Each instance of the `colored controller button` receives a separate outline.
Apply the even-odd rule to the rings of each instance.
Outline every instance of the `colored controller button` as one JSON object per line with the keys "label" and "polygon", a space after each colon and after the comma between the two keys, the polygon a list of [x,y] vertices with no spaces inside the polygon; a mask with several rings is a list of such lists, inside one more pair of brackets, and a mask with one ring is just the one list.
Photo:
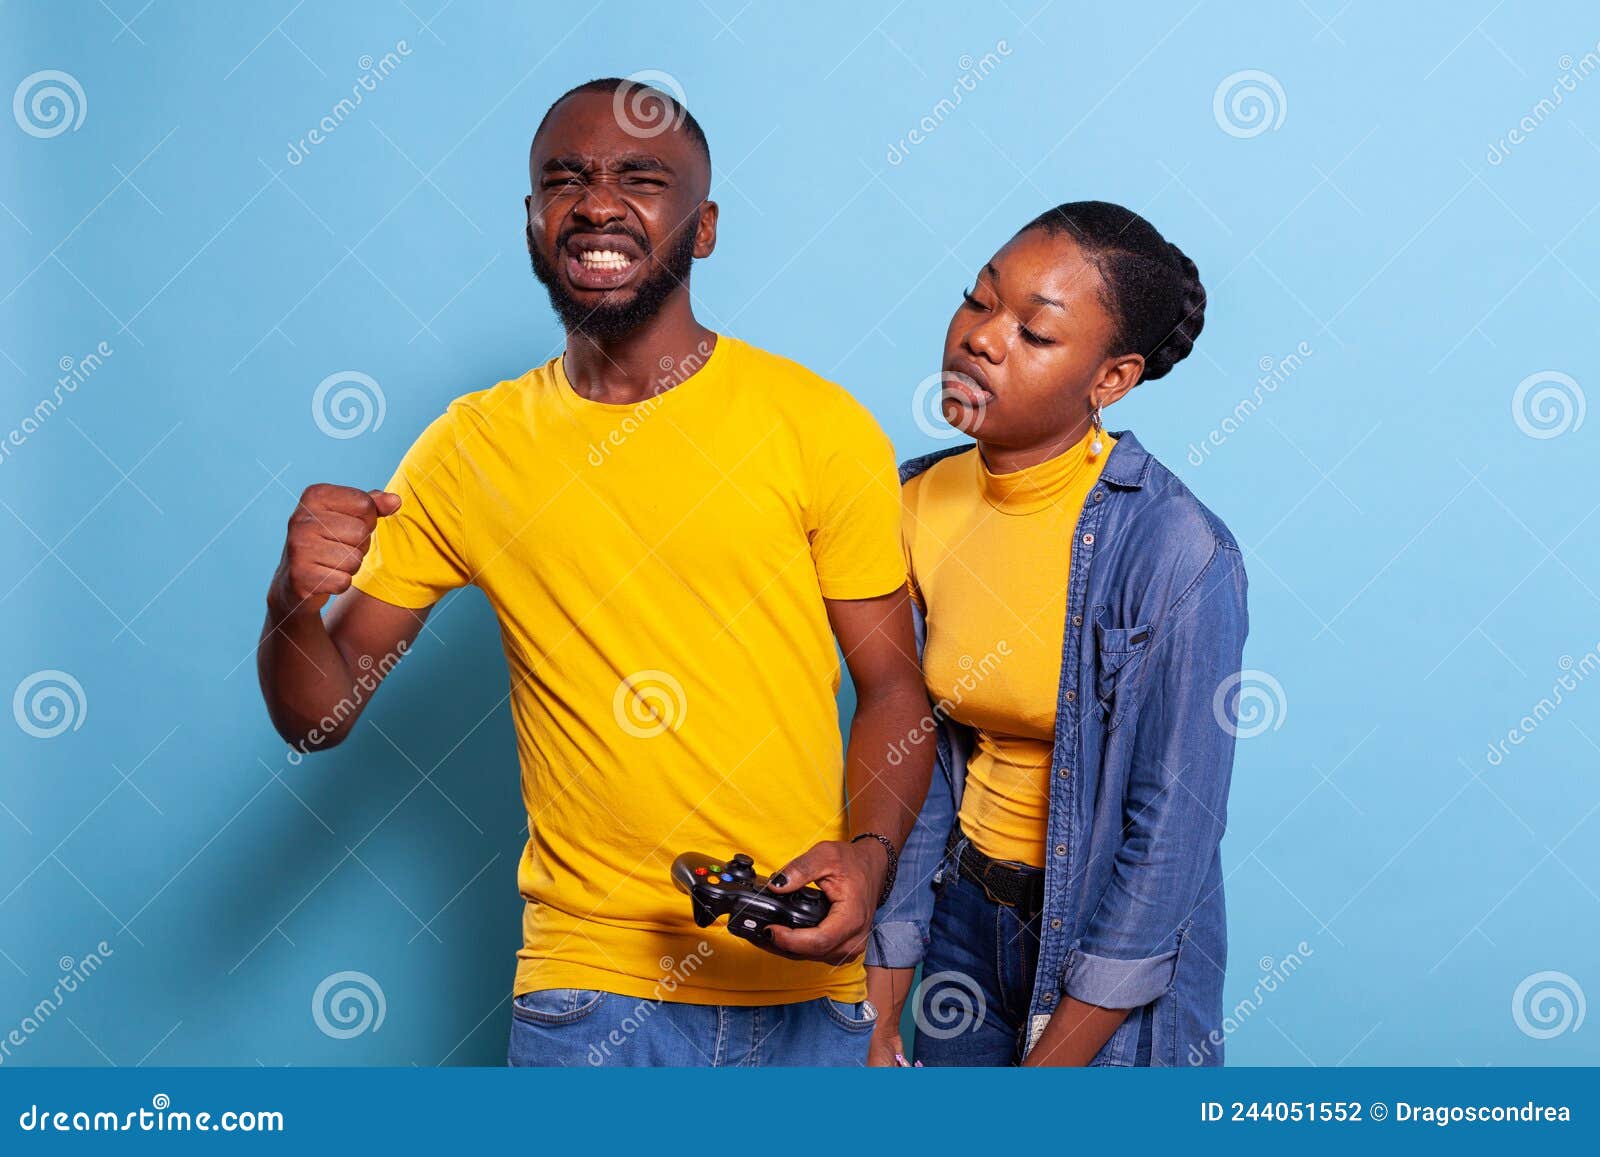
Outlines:
{"label": "colored controller button", "polygon": [[710,884],[719,884],[721,881],[721,877],[717,875],[710,875],[707,879]]}
{"label": "colored controller button", "polygon": [[703,876],[707,875],[707,869],[704,867],[698,867],[694,869],[694,874],[698,876]]}
{"label": "colored controller button", "polygon": [[709,866],[711,872],[722,872],[722,864],[714,863]]}

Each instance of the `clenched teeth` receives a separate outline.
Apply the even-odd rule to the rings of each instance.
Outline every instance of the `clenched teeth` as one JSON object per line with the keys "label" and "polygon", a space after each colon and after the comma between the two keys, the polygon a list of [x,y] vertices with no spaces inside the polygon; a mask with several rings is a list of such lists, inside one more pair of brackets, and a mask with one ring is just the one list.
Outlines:
{"label": "clenched teeth", "polygon": [[632,264],[632,259],[621,252],[609,250],[587,250],[579,253],[579,259],[585,267],[599,269],[622,270]]}

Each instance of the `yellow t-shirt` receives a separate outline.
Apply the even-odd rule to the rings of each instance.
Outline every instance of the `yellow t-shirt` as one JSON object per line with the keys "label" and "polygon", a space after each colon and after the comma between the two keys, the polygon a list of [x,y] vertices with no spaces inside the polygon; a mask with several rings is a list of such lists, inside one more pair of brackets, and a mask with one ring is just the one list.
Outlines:
{"label": "yellow t-shirt", "polygon": [[903,534],[913,597],[928,615],[923,670],[931,699],[943,705],[950,717],[975,729],[976,743],[969,759],[960,816],[961,828],[979,850],[992,858],[1043,866],[1049,807],[1049,781],[1064,636],[1068,576],[1076,524],[1115,440],[1103,434],[1101,452],[1091,454],[1092,434],[1074,447],[1040,464],[1009,474],[991,474],[977,449],[938,462],[905,486]]}
{"label": "yellow t-shirt", "polygon": [[392,605],[423,607],[468,582],[484,590],[500,620],[530,835],[517,875],[525,906],[515,992],[571,986],[681,1002],[750,1005],[864,996],[863,968],[790,961],[756,948],[719,927],[699,929],[668,875],[674,856],[689,849],[720,857],[744,850],[769,872],[818,841],[846,835],[843,755],[836,702],[840,670],[823,600],[880,597],[906,582],[899,542],[899,488],[891,446],[868,412],[843,390],[793,363],[723,335],[692,377],[639,405],[596,404],[573,391],[557,358],[521,377],[457,400],[414,443],[388,487],[404,499],[398,514],[381,520],[354,586]]}

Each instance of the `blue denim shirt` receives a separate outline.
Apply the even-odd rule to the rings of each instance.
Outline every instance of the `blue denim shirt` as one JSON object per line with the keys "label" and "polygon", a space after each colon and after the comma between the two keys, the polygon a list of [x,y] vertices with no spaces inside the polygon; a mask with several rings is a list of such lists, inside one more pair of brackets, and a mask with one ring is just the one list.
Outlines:
{"label": "blue denim shirt", "polygon": [[[1128,432],[1121,432],[1078,521],[1070,571],[1052,767],[1040,953],[1030,1007],[1027,1046],[1031,1048],[1064,994],[1094,1005],[1133,1010],[1097,1056],[1095,1064],[1215,1065],[1222,1063],[1222,990],[1227,950],[1220,851],[1237,726],[1237,681],[1247,629],[1246,578],[1239,549],[1229,530]],[[872,966],[915,967],[925,952],[937,885],[954,870],[945,849],[959,807],[972,733],[946,716],[912,740],[937,743],[937,764],[927,801],[902,853],[898,883],[879,914],[866,959]],[[900,468],[903,483],[943,458],[972,449],[969,444],[911,460]]]}

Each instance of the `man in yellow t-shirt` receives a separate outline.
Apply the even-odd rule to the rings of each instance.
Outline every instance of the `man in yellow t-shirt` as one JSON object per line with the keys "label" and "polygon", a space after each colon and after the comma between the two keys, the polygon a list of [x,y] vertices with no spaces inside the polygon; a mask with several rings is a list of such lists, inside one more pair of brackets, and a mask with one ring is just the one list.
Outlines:
{"label": "man in yellow t-shirt", "polygon": [[[859,956],[928,782],[929,765],[885,758],[928,710],[916,661],[898,532],[900,494],[890,446],[868,413],[842,390],[797,365],[699,325],[687,287],[692,262],[713,252],[717,220],[704,133],[677,100],[628,81],[583,84],[554,103],[533,139],[527,207],[528,252],[568,335],[565,353],[517,378],[460,398],[416,440],[385,491],[314,485],[301,497],[269,596],[259,662],[263,692],[278,731],[302,749],[331,746],[346,735],[373,676],[387,673],[441,595],[470,583],[484,591],[501,622],[529,832],[517,879],[525,901],[509,1055],[512,1064],[862,1064],[874,1023]],[[715,928],[700,929],[668,872],[675,856],[690,849],[722,858],[746,851],[783,892],[815,882],[833,903],[814,929],[776,928],[767,949]],[[837,729],[838,641],[858,691],[848,753]]]}

